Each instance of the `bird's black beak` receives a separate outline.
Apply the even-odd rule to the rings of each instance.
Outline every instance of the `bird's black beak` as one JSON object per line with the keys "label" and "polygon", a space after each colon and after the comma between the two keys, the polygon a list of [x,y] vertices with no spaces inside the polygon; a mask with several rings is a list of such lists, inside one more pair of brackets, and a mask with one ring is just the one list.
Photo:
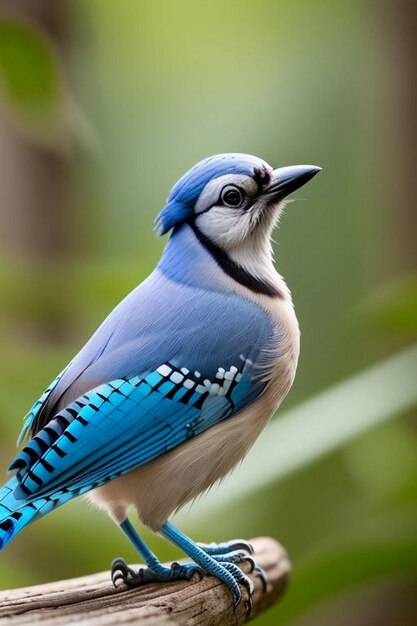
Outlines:
{"label": "bird's black beak", "polygon": [[271,182],[265,190],[264,195],[272,201],[281,201],[290,194],[300,188],[316,175],[321,169],[320,167],[311,165],[299,165],[293,166],[284,167],[273,170],[272,175]]}

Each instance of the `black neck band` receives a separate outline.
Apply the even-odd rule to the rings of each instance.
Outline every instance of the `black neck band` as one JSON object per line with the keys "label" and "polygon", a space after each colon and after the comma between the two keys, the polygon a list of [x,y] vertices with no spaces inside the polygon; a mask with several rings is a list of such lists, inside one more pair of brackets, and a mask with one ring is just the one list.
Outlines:
{"label": "black neck band", "polygon": [[282,298],[281,292],[273,285],[254,276],[230,258],[225,251],[214,243],[199,229],[194,220],[190,220],[189,224],[199,241],[213,257],[222,270],[237,282],[254,292],[266,295],[272,297],[278,296]]}

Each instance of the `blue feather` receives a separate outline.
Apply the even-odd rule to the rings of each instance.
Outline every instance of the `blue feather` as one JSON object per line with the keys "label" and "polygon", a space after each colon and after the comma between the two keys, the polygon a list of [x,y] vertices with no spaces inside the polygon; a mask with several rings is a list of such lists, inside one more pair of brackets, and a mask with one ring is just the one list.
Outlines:
{"label": "blue feather", "polygon": [[69,494],[53,497],[55,498],[40,498],[28,504],[24,504],[15,498],[15,494],[18,484],[17,478],[13,476],[0,490],[0,551],[4,549],[9,542],[27,525],[70,499]]}
{"label": "blue feather", "polygon": [[39,399],[35,403],[29,411],[25,418],[23,427],[19,435],[17,442],[17,446],[20,446],[28,433],[32,429],[34,422],[42,408],[59,382],[65,372],[71,364],[71,362],[52,382]]}

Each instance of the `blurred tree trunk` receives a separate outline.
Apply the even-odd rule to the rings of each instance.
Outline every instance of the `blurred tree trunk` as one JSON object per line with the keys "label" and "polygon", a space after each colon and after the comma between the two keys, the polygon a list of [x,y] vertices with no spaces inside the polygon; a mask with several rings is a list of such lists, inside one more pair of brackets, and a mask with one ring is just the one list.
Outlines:
{"label": "blurred tree trunk", "polygon": [[[62,154],[35,143],[23,135],[4,117],[0,115],[0,195],[0,243],[2,250],[30,263],[32,268],[38,268],[39,285],[32,286],[44,292],[48,281],[45,277],[51,269],[55,269],[64,263],[69,253],[68,227],[67,166],[65,158]],[[65,45],[64,12],[65,4],[63,0],[0,0],[0,10],[5,10],[12,15],[33,21],[47,34],[60,53]],[[54,304],[53,316],[38,316],[35,333],[54,341],[61,336],[64,325],[65,312]],[[56,295],[52,293],[38,293],[40,298],[56,301]],[[63,284],[56,287],[62,290]]]}
{"label": "blurred tree trunk", "polygon": [[388,183],[393,193],[392,201],[397,210],[393,212],[394,220],[391,231],[393,238],[397,235],[398,241],[393,241],[393,249],[386,252],[388,257],[392,260],[396,252],[401,264],[398,269],[415,270],[417,266],[417,247],[416,243],[417,221],[417,186],[415,180],[415,174],[417,159],[417,84],[415,62],[417,55],[417,40],[415,30],[417,19],[417,3],[406,0],[385,0],[385,3],[374,3],[374,15],[380,24],[382,20],[382,38],[381,46],[385,49],[388,80],[384,86],[387,90],[384,100],[388,100],[390,108],[386,121],[387,140],[384,145],[394,151],[387,156],[395,168],[389,173],[390,179]]}

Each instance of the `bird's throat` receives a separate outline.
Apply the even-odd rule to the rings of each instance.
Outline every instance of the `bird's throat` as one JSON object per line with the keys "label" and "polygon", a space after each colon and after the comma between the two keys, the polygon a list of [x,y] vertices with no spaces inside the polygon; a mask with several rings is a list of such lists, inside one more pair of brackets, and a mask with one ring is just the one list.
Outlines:
{"label": "bird's throat", "polygon": [[252,274],[232,259],[222,248],[218,246],[200,230],[194,221],[190,221],[189,225],[200,243],[211,255],[222,270],[235,281],[257,294],[262,294],[271,297],[283,297],[279,289],[268,280],[264,280]]}

